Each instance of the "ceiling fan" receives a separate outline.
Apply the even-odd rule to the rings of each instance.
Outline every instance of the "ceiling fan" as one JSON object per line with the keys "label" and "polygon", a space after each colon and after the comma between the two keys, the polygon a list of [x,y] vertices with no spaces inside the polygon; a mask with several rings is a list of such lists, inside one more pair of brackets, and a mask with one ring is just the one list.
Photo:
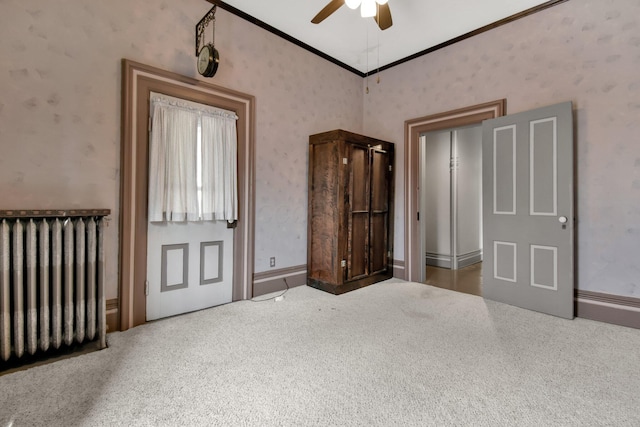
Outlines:
{"label": "ceiling fan", "polygon": [[361,17],[373,17],[381,30],[384,30],[392,26],[393,23],[388,3],[388,0],[331,0],[311,21],[312,23],[317,24],[321,22],[345,4],[352,9],[356,9],[359,5],[361,8]]}

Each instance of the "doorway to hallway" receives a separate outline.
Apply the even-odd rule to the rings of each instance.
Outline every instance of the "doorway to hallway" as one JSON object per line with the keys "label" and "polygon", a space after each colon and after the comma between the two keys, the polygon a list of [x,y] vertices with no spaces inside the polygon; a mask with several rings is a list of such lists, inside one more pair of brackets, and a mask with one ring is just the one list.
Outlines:
{"label": "doorway to hallway", "polygon": [[456,270],[446,268],[431,266],[426,266],[425,284],[437,287],[474,295],[482,296],[482,261]]}
{"label": "doorway to hallway", "polygon": [[406,191],[405,206],[405,228],[404,251],[405,255],[404,278],[409,281],[425,282],[425,254],[421,247],[420,218],[419,219],[421,182],[420,167],[420,143],[421,135],[428,132],[481,124],[483,120],[503,116],[506,109],[506,99],[501,99],[494,101],[414,119],[405,122],[405,140],[406,144],[405,163],[405,187]]}
{"label": "doorway to hallway", "polygon": [[[573,190],[573,111],[571,102],[564,102],[483,122],[482,150],[483,248],[482,296],[488,299],[569,319],[574,317],[574,273],[573,256],[574,241]],[[420,135],[428,131],[451,128],[445,125],[461,114],[466,116],[463,124],[473,124],[475,116],[465,111],[454,112],[413,120],[406,123],[407,150],[406,163],[407,190],[406,215],[406,250],[405,277],[410,281],[424,282],[425,253],[420,246]],[[501,116],[505,109],[497,103],[493,112]],[[472,108],[478,111],[489,104]],[[451,120],[441,120],[443,115]]]}
{"label": "doorway to hallway", "polygon": [[435,131],[422,134],[420,138],[420,217],[421,252],[424,256],[422,282],[433,286],[481,296],[482,228],[482,139],[481,125],[475,125]]}

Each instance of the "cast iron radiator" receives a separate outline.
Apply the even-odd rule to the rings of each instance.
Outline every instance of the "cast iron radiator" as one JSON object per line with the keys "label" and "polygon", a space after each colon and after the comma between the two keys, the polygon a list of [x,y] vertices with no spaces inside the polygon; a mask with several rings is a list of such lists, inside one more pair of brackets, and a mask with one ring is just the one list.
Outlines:
{"label": "cast iron radiator", "polygon": [[104,293],[104,230],[106,217],[111,211],[100,209],[62,211],[0,211],[0,360],[4,361],[86,342],[98,340],[100,348],[106,347],[106,305]]}

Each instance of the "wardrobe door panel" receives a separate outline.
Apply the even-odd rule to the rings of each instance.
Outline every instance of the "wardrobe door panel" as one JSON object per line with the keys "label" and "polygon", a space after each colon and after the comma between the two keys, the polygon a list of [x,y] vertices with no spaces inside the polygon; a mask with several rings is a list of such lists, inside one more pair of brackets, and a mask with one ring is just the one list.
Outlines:
{"label": "wardrobe door panel", "polygon": [[348,238],[347,269],[347,280],[355,279],[368,274],[369,217],[369,153],[368,147],[348,143],[347,148],[350,153],[349,195]]}
{"label": "wardrobe door panel", "polygon": [[387,230],[388,232],[387,218],[387,214],[374,214],[371,219],[371,245],[370,249],[371,273],[375,273],[387,270],[388,259],[387,254]]}
{"label": "wardrobe door panel", "polygon": [[388,212],[389,204],[388,180],[389,170],[389,157],[388,153],[374,150],[372,150],[372,174],[371,207],[374,213],[379,212]]}
{"label": "wardrobe door panel", "polygon": [[371,154],[371,230],[370,261],[371,263],[370,272],[373,273],[387,270],[388,260],[389,194],[390,156],[386,151],[372,149]]}
{"label": "wardrobe door panel", "polygon": [[367,213],[354,213],[351,217],[351,226],[349,244],[349,252],[347,266],[347,280],[353,280],[368,274],[367,261],[367,253],[366,249],[368,237],[367,234],[369,217]]}
{"label": "wardrobe door panel", "polygon": [[319,280],[334,283],[342,278],[339,274],[340,264],[338,257],[337,248],[340,221],[339,214],[340,209],[339,198],[344,192],[340,187],[337,177],[339,172],[339,148],[337,144],[319,144],[310,146],[310,163],[309,189],[311,196],[309,202],[308,265],[309,275]]}
{"label": "wardrobe door panel", "polygon": [[368,212],[369,206],[369,199],[368,195],[369,189],[369,184],[368,180],[369,172],[368,148],[351,144],[348,144],[348,149],[350,152],[350,189],[349,193],[350,205],[352,212]]}

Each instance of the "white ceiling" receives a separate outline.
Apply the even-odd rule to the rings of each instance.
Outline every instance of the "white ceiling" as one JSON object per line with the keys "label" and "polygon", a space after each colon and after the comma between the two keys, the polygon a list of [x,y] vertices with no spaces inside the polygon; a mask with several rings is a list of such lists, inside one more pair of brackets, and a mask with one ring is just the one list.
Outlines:
{"label": "white ceiling", "polygon": [[360,10],[351,10],[345,4],[320,24],[311,24],[311,20],[330,0],[224,0],[225,3],[273,27],[343,63],[363,73],[371,71],[453,39],[457,37],[546,3],[556,3],[545,0],[388,0],[394,25],[383,32],[379,30],[373,18],[360,18]]}

